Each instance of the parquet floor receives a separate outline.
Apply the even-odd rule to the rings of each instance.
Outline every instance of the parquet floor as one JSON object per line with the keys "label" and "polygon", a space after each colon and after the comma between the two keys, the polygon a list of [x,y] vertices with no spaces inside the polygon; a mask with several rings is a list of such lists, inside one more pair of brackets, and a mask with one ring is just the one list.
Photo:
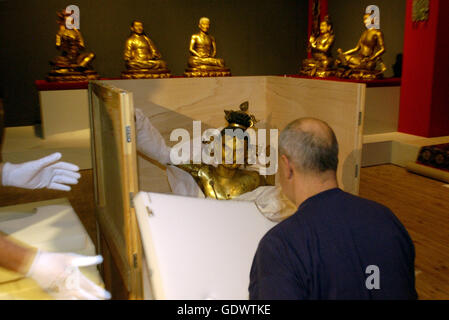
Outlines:
{"label": "parquet floor", "polygon": [[[449,299],[449,188],[443,187],[444,183],[407,172],[405,169],[392,165],[382,165],[361,169],[360,196],[382,203],[390,208],[406,227],[415,244],[416,254],[416,286],[420,299]],[[96,237],[92,177],[92,170],[83,170],[79,184],[73,187],[72,191],[67,193],[63,192],[44,190],[37,190],[33,191],[0,187],[0,206],[66,197],[68,198],[94,242],[96,242]]]}
{"label": "parquet floor", "polygon": [[360,196],[382,203],[391,209],[404,225],[408,231],[415,245],[416,255],[415,263],[416,287],[420,299],[449,299],[449,187],[444,187],[445,183],[410,173],[403,168],[392,165],[373,166],[361,169]]}

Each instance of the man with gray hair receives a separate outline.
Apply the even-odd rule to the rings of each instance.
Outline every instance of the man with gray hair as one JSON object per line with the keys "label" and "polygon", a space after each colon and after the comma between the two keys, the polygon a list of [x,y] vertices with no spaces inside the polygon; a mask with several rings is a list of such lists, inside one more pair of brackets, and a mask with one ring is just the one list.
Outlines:
{"label": "man with gray hair", "polygon": [[415,254],[413,242],[402,224],[389,209],[382,205],[347,193],[338,188],[336,174],[338,162],[338,143],[333,130],[323,121],[311,118],[303,118],[291,122],[281,133],[279,141],[279,174],[281,187],[285,194],[298,208],[296,213],[273,228],[260,241],[251,269],[249,291],[250,299],[416,299],[414,264]]}

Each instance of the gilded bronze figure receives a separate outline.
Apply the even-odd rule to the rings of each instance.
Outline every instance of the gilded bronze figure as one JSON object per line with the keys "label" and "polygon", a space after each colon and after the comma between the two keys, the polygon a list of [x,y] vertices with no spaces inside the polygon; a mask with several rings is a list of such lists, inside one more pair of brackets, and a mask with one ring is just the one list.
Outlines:
{"label": "gilded bronze figure", "polygon": [[[337,50],[339,55],[336,62],[339,67],[338,74],[340,77],[347,78],[365,80],[370,80],[382,77],[387,68],[380,57],[385,53],[384,37],[381,29],[369,28],[362,34],[356,47],[350,50],[343,52],[340,48]],[[366,13],[363,17],[365,25],[370,25],[370,14]]]}
{"label": "gilded bronze figure", "polygon": [[[236,160],[237,156],[236,143],[237,136],[232,138],[232,146],[226,144],[225,138],[226,129],[234,130],[239,129],[244,131],[254,126],[255,122],[255,118],[247,113],[247,104],[242,104],[239,111],[225,111],[226,117],[228,124],[221,132],[222,142],[222,163],[216,166],[205,164],[182,164],[176,166],[191,174],[205,195],[207,197],[220,200],[227,200],[235,198],[241,195],[254,190],[260,186],[268,185],[266,179],[256,171],[242,170]],[[225,162],[225,154],[232,152],[233,162],[229,164]],[[248,142],[246,139],[243,143],[245,151],[247,150]]]}
{"label": "gilded bronze figure", "polygon": [[188,67],[185,72],[186,77],[199,77],[222,76],[231,76],[230,70],[226,68],[224,60],[216,57],[216,43],[213,36],[209,35],[210,21],[208,17],[202,17],[199,21],[199,33],[192,35],[189,48],[190,55],[188,62]]}
{"label": "gilded bronze figure", "polygon": [[131,36],[126,40],[124,52],[124,59],[127,70],[122,73],[122,78],[132,78],[136,79],[147,78],[166,78],[170,77],[170,72],[167,68],[166,62],[162,60],[162,56],[151,39],[145,34],[143,23],[140,21],[136,20],[131,23]]}
{"label": "gilded bronze figure", "polygon": [[328,77],[334,75],[333,65],[335,60],[332,57],[331,50],[335,40],[335,36],[333,31],[333,27],[329,16],[326,16],[320,24],[319,36],[312,34],[309,39],[309,49],[312,53],[312,57],[303,61],[302,67],[300,74],[314,77]]}
{"label": "gilded bronze figure", "polygon": [[47,77],[47,81],[83,81],[97,79],[98,75],[93,69],[90,63],[95,58],[95,54],[91,52],[83,52],[85,49],[85,43],[80,31],[74,27],[70,29],[66,27],[66,21],[69,19],[74,19],[64,10],[57,12],[59,29],[56,35],[56,47],[62,53],[50,62],[52,69]]}

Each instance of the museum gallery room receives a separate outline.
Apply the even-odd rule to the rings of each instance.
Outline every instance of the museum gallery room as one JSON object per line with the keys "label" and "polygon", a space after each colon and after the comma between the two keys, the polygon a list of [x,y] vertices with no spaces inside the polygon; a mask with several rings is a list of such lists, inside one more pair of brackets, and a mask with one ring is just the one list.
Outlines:
{"label": "museum gallery room", "polygon": [[153,300],[389,299],[449,300],[449,145],[449,0],[74,0],[0,0],[0,179],[0,300],[55,300],[76,299]]}

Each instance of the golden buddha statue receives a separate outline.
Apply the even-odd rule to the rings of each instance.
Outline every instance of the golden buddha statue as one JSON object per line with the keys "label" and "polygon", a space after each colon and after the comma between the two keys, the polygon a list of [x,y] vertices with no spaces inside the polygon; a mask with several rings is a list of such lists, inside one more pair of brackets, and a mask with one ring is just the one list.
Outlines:
{"label": "golden buddha statue", "polygon": [[141,21],[135,20],[131,23],[131,36],[126,40],[124,52],[124,59],[127,70],[122,73],[122,78],[130,79],[131,78],[137,79],[148,78],[166,78],[170,77],[170,72],[167,68],[166,61],[161,60],[162,56],[150,38],[145,34],[143,24]]}
{"label": "golden buddha statue", "polygon": [[189,48],[190,55],[188,62],[188,67],[185,73],[186,77],[198,77],[221,76],[231,76],[230,70],[225,67],[224,59],[216,58],[216,43],[214,37],[208,34],[210,26],[210,20],[206,17],[202,17],[199,21],[199,33],[192,35]]}
{"label": "golden buddha statue", "polygon": [[[237,152],[236,148],[239,137],[234,137],[226,141],[227,129],[235,130],[240,129],[244,131],[251,127],[255,124],[255,118],[247,113],[247,104],[241,104],[241,111],[225,111],[228,124],[221,132],[222,152],[222,162],[216,166],[205,164],[182,164],[176,166],[191,174],[206,197],[221,200],[227,200],[235,198],[241,195],[254,190],[260,186],[268,185],[266,179],[256,171],[251,171],[240,168],[240,164],[237,163]],[[229,156],[232,151],[233,162],[229,164],[225,162],[227,153]],[[248,150],[248,141],[245,137],[244,142],[240,141],[244,146],[244,151]],[[247,154],[245,151],[245,163],[247,163]],[[230,141],[232,146],[228,145]]]}
{"label": "golden buddha statue", "polygon": [[314,77],[328,77],[334,75],[333,65],[334,61],[331,54],[331,50],[334,43],[335,38],[332,24],[328,15],[320,24],[318,37],[314,34],[311,35],[309,39],[309,50],[312,54],[311,59],[305,59],[302,64],[302,68],[300,74]]}
{"label": "golden buddha statue", "polygon": [[[339,67],[338,76],[346,78],[365,80],[370,80],[382,77],[383,73],[387,69],[385,65],[382,61],[381,56],[385,53],[384,38],[382,31],[373,27],[369,27],[361,36],[359,41],[356,47],[350,50],[343,52],[339,47],[338,51],[339,56],[336,63]],[[371,25],[370,14],[366,13],[363,17],[366,26]]]}
{"label": "golden buddha statue", "polygon": [[73,19],[70,14],[64,10],[57,12],[59,29],[56,35],[56,48],[61,51],[61,54],[51,61],[52,69],[47,77],[47,81],[84,81],[98,79],[98,75],[93,69],[89,63],[95,58],[95,54],[91,52],[81,53],[85,48],[84,40],[79,30],[74,27],[70,29],[66,27],[66,22],[69,19]]}

